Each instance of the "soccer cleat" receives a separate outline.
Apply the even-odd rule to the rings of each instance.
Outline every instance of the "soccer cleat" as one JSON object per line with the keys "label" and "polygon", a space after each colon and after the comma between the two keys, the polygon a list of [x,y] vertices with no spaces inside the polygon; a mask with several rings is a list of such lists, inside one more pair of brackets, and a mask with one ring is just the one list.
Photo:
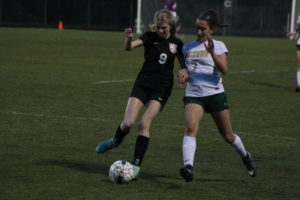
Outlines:
{"label": "soccer cleat", "polygon": [[107,140],[100,143],[96,148],[96,152],[99,153],[103,153],[109,150],[118,146],[118,144],[116,144],[114,136],[113,138],[111,138]]}
{"label": "soccer cleat", "polygon": [[186,182],[192,182],[193,180],[193,166],[189,165],[184,166],[186,167],[180,169],[179,171],[180,175],[184,178]]}
{"label": "soccer cleat", "polygon": [[133,171],[133,180],[137,180],[139,175],[140,170],[140,166],[134,165],[132,163]]}
{"label": "soccer cleat", "polygon": [[247,152],[247,156],[243,157],[242,160],[247,169],[248,175],[252,177],[255,177],[256,175],[256,163],[252,158],[249,152]]}

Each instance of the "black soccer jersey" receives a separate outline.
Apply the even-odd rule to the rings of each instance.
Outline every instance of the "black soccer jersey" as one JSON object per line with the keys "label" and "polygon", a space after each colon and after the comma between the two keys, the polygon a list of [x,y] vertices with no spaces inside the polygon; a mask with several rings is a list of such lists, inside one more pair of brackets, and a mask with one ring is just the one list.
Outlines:
{"label": "black soccer jersey", "polygon": [[147,32],[138,38],[143,41],[144,49],[144,57],[145,61],[142,67],[136,80],[136,84],[148,87],[155,89],[160,89],[167,88],[171,89],[173,84],[173,74],[174,62],[176,55],[182,68],[185,67],[183,55],[182,50],[183,42],[179,39],[173,36],[171,36],[167,39],[160,38],[156,32]]}

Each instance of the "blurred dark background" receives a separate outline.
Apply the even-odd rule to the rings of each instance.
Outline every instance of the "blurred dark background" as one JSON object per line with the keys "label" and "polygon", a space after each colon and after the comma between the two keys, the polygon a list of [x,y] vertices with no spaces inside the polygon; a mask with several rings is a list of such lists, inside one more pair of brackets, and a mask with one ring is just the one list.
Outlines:
{"label": "blurred dark background", "polygon": [[[35,27],[42,27],[53,28],[57,27],[59,20],[63,20],[64,28],[83,29],[110,30],[120,30],[129,26],[134,27],[137,14],[137,0],[0,0],[0,26]],[[221,21],[230,25],[228,29],[217,34],[230,35],[263,36],[284,37],[289,27],[292,0],[177,0],[177,12],[179,16],[179,22],[181,25],[181,32],[186,33],[193,33],[195,20],[201,11],[209,9],[216,10],[219,14]],[[164,0],[142,0],[142,30],[145,31],[151,22],[155,11],[164,7]]]}
{"label": "blurred dark background", "polygon": [[20,26],[43,27],[56,27],[59,21],[62,20],[65,28],[99,29],[106,30],[114,30],[129,26],[133,26],[134,20],[136,16],[136,0],[0,0],[0,26]]}

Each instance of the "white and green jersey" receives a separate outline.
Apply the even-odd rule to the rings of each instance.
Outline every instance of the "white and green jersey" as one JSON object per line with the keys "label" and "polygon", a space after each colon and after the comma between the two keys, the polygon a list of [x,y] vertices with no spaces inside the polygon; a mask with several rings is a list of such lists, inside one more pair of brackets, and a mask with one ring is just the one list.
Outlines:
{"label": "white and green jersey", "polygon": [[[212,56],[207,51],[203,43],[198,41],[193,41],[188,43],[183,46],[183,53],[185,58],[185,62],[188,69],[189,78],[186,89],[186,96],[193,97],[200,97],[209,96],[217,94],[224,92],[224,88],[222,83],[222,79],[220,75],[219,71],[215,65]],[[214,50],[216,55],[220,55],[224,53],[228,53],[228,50],[225,45],[222,41],[213,40],[214,46]]]}

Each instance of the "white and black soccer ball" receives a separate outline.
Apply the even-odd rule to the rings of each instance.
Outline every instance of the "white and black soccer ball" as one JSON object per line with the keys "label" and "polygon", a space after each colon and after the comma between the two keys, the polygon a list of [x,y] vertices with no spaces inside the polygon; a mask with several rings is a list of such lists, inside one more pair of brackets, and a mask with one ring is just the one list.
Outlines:
{"label": "white and black soccer ball", "polygon": [[109,176],[111,180],[115,183],[121,184],[123,183],[127,183],[133,179],[133,169],[132,164],[124,160],[117,160],[119,161],[115,161],[111,166],[109,172]]}

